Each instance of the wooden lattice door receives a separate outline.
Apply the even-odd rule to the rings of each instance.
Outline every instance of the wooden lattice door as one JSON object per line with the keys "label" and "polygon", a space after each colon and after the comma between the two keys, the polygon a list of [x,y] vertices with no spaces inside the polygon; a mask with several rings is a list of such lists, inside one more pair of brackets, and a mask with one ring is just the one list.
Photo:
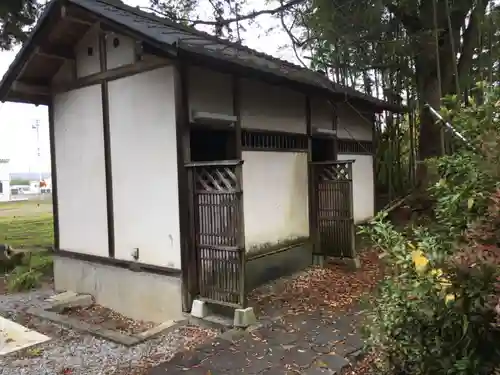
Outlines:
{"label": "wooden lattice door", "polygon": [[234,307],[244,307],[246,298],[244,284],[245,256],[243,226],[243,208],[241,178],[242,161],[216,161],[194,163],[188,164],[192,202],[190,212],[193,242],[191,247],[196,262],[197,284],[197,297],[208,302]]}
{"label": "wooden lattice door", "polygon": [[353,209],[352,161],[325,161],[312,163],[313,197],[311,201],[313,205],[314,224],[313,233],[315,245],[314,254],[335,257],[354,257],[355,249],[355,237]]}

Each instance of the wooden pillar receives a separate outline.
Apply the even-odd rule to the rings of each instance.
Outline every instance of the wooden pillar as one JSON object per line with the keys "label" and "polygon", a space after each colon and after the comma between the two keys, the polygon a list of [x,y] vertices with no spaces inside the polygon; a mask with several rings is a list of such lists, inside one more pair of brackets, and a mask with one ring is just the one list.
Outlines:
{"label": "wooden pillar", "polygon": [[376,177],[377,147],[378,140],[377,138],[376,123],[377,119],[376,116],[375,111],[372,115],[372,153],[373,187],[373,212],[375,216],[377,212],[377,186],[376,181],[377,175]]}
{"label": "wooden pillar", "polygon": [[305,111],[306,131],[308,142],[307,174],[308,178],[308,194],[309,232],[313,255],[317,254],[319,250],[318,247],[317,224],[317,213],[315,205],[315,199],[316,195],[314,179],[312,159],[312,123],[311,104],[311,100],[309,96],[306,96],[305,101]]}
{"label": "wooden pillar", "polygon": [[[108,255],[111,259],[115,257],[115,242],[114,219],[113,187],[111,153],[111,142],[109,110],[109,93],[107,80],[103,79],[101,83],[102,114],[103,118],[103,132],[104,146],[105,178],[106,190],[107,212],[108,240]],[[107,59],[106,36],[104,32],[100,30],[99,37],[99,48],[100,72],[103,73],[107,71]]]}
{"label": "wooden pillar", "polygon": [[337,106],[332,102],[334,101],[330,102],[332,110],[332,128],[335,132],[335,134],[332,139],[333,155],[333,160],[338,160],[338,113]]}
{"label": "wooden pillar", "polygon": [[51,173],[52,185],[51,189],[52,197],[53,222],[54,244],[54,251],[58,251],[60,248],[59,218],[58,200],[57,179],[57,166],[56,159],[55,136],[54,102],[54,96],[52,96],[51,101],[48,107],[49,116],[49,138],[51,161]]}
{"label": "wooden pillar", "polygon": [[188,177],[188,173],[185,164],[190,161],[190,145],[189,112],[188,73],[188,67],[182,56],[180,51],[174,67],[174,84],[175,98],[177,165],[178,177],[179,212],[180,234],[181,278],[182,308],[184,312],[189,312],[191,309],[192,300],[196,292],[197,287],[196,260],[194,244],[194,239],[192,235],[192,225],[190,225],[193,212],[192,207],[192,198],[191,194],[193,190],[192,182]]}
{"label": "wooden pillar", "polygon": [[[246,254],[245,243],[244,220],[243,193],[241,193],[239,197],[239,214],[237,231],[239,252],[239,263],[240,271],[239,276],[240,294],[239,298],[242,308],[246,308],[247,304],[246,275]],[[233,115],[237,118],[234,127],[236,159],[242,160],[242,139],[241,116],[241,86],[240,79],[236,76],[232,75],[232,95]],[[243,162],[236,167],[237,179],[240,185],[241,190],[243,191]]]}

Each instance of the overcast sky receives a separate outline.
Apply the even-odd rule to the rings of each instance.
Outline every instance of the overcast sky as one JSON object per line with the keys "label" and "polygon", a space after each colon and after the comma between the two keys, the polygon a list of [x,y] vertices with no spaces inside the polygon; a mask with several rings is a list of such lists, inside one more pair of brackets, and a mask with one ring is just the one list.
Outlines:
{"label": "overcast sky", "polygon": [[[11,158],[10,168],[11,172],[34,172],[50,170],[50,159],[48,131],[48,116],[47,107],[13,103],[0,103],[0,158]],[[277,21],[265,15],[258,18],[259,26],[253,26],[243,36],[246,45],[250,47],[275,56],[289,60],[294,60],[292,51],[282,47],[289,43],[287,35],[277,27]],[[15,56],[19,48],[14,51],[6,52],[0,52],[0,74],[4,74]],[[31,128],[38,119],[40,125],[39,129],[41,158],[37,158],[37,140],[36,131]],[[264,9],[267,0],[252,0],[250,10],[257,9]],[[135,6],[149,6],[149,0],[124,0],[129,4]],[[272,34],[264,32],[274,26]],[[205,19],[209,16],[203,14],[199,17]]]}

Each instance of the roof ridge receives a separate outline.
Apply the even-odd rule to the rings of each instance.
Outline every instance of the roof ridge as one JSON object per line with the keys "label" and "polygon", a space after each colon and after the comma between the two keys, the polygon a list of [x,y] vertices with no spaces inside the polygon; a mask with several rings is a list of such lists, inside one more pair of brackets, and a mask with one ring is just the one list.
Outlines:
{"label": "roof ridge", "polygon": [[[165,17],[161,17],[153,12],[147,12],[137,7],[130,6],[121,0],[92,0],[130,13],[140,17],[145,18],[171,28],[198,36],[248,53],[252,54],[256,57],[264,58],[270,61],[278,63],[283,66],[303,72],[314,74],[316,78],[322,81],[321,85],[324,89],[334,89],[342,91],[346,96],[349,91],[352,96],[361,97],[367,95],[351,87],[343,85],[312,69],[301,66],[265,53],[251,48],[241,43],[231,41],[216,36],[204,31],[199,30],[192,26],[183,25],[182,23],[176,22]],[[383,102],[381,99],[371,96],[372,100]]]}
{"label": "roof ridge", "polygon": [[126,4],[121,0],[92,0],[133,14],[137,16],[157,22],[171,28],[198,36],[236,49],[242,51],[252,54],[256,57],[260,57],[269,61],[277,63],[286,68],[294,69],[298,71],[314,75],[323,89],[330,90],[330,89],[337,90],[346,95],[351,95],[355,97],[362,98],[368,96],[373,100],[377,102],[383,103],[384,101],[378,98],[366,94],[351,87],[343,85],[312,69],[304,67],[251,48],[241,43],[231,41],[216,36],[204,31],[199,30],[192,26],[183,25],[182,23],[176,22],[165,17],[161,17],[153,12],[147,12],[138,8]]}
{"label": "roof ridge", "polygon": [[[143,17],[166,24],[166,25],[186,32],[195,33],[203,37],[207,37],[212,40],[226,45],[245,50],[254,54],[259,57],[270,59],[280,63],[285,64],[293,68],[304,70],[320,74],[313,70],[282,59],[257,50],[247,46],[240,42],[234,42],[227,39],[218,37],[205,31],[199,30],[192,26],[187,26],[169,19],[165,17],[161,17],[155,13],[142,10],[138,7],[134,7],[127,4],[120,0],[96,0],[99,2],[122,9],[126,11],[132,11],[135,15]],[[334,82],[328,79],[330,82],[335,83]]]}

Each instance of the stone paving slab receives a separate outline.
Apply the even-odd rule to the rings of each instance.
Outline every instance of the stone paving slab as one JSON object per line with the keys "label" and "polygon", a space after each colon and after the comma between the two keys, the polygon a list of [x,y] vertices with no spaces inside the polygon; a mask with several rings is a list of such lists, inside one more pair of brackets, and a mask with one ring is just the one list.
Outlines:
{"label": "stone paving slab", "polygon": [[260,327],[232,339],[219,337],[190,351],[179,353],[169,361],[161,364],[150,371],[149,375],[181,374],[204,375],[231,375],[235,374],[258,375],[281,375],[285,374],[328,375],[337,374],[359,354],[363,344],[361,337],[357,332],[360,318],[359,310],[334,316],[318,311],[294,315],[289,315],[270,321],[264,321]]}

